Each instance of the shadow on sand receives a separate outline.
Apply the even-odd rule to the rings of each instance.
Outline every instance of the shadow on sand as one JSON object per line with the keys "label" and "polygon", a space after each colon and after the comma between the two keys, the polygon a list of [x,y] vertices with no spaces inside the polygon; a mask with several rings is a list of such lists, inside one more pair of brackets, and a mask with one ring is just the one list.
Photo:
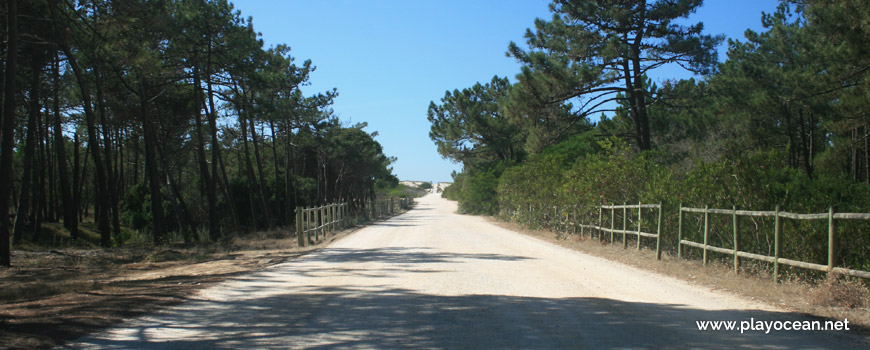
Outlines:
{"label": "shadow on sand", "polygon": [[759,311],[709,310],[690,308],[683,305],[619,301],[605,298],[542,298],[496,295],[431,295],[405,289],[357,286],[350,285],[338,287],[296,286],[284,293],[260,296],[264,286],[280,284],[282,274],[319,275],[327,270],[332,274],[362,273],[353,269],[340,270],[322,267],[339,262],[392,262],[410,267],[399,269],[390,267],[367,269],[363,272],[384,276],[411,271],[427,272],[425,265],[436,263],[472,263],[476,259],[519,261],[529,258],[491,254],[455,254],[435,252],[422,248],[369,249],[356,250],[331,248],[305,258],[328,264],[295,264],[285,268],[248,275],[238,279],[249,281],[243,287],[234,289],[234,300],[191,300],[167,312],[127,323],[113,330],[112,335],[100,334],[82,340],[73,347],[102,348],[284,348],[339,349],[357,348],[466,349],[494,348],[505,349],[564,349],[587,348],[595,349],[712,348],[734,349],[853,348],[867,346],[850,343],[856,339],[839,337],[837,332],[780,332],[698,331],[695,320],[802,320],[806,318],[796,314]]}

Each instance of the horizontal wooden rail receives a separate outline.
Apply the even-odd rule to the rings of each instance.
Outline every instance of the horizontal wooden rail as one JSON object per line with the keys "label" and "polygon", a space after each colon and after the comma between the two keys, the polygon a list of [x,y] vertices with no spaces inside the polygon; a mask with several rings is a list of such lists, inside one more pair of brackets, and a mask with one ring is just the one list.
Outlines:
{"label": "horizontal wooden rail", "polygon": [[606,209],[637,209],[641,208],[648,209],[654,209],[661,208],[661,204],[627,204],[623,205],[602,205],[601,208]]}
{"label": "horizontal wooden rail", "polygon": [[590,228],[597,229],[609,233],[618,233],[616,234],[622,233],[630,235],[635,235],[635,236],[639,235],[645,237],[655,238],[659,235],[652,233],[642,232],[627,230],[614,229],[610,229],[605,227],[601,227],[589,225]]}

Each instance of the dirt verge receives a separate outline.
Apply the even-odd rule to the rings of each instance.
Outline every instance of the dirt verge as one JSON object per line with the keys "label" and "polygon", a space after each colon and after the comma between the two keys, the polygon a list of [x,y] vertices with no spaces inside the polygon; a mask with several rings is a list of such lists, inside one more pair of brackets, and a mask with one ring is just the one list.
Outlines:
{"label": "dirt verge", "polygon": [[263,269],[303,255],[318,249],[359,229],[355,227],[330,235],[319,244],[302,248],[285,232],[258,233],[234,238],[222,243],[193,247],[90,249],[56,249],[48,251],[13,251],[13,259],[18,265],[0,271],[0,349],[49,348],[62,345],[68,341],[139,315],[182,302],[200,290],[234,276]]}
{"label": "dirt verge", "polygon": [[751,268],[746,268],[739,274],[734,274],[733,265],[713,261],[705,267],[699,260],[679,259],[666,253],[662,253],[662,261],[656,260],[654,251],[647,249],[636,250],[632,248],[634,243],[629,239],[629,249],[622,249],[620,242],[613,245],[588,236],[572,235],[558,236],[551,231],[530,229],[518,224],[487,217],[488,221],[496,225],[571,249],[674,277],[716,290],[720,290],[736,294],[748,299],[759,301],[791,311],[827,319],[842,320],[846,318],[864,334],[870,334],[870,291],[856,281],[844,280],[812,283],[796,278],[787,279],[778,284],[774,284],[769,275],[751,271]]}

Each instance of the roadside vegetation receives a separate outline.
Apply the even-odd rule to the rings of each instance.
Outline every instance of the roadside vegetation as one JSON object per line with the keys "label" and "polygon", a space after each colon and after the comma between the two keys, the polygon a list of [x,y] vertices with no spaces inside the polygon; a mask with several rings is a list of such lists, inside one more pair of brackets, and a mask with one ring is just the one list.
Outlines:
{"label": "roadside vegetation", "polygon": [[389,165],[395,160],[387,156],[364,123],[351,125],[341,121],[330,108],[339,91],[302,92],[316,66],[309,60],[296,60],[287,44],[265,47],[251,18],[244,16],[225,0],[121,1],[78,1],[40,0],[5,2],[0,14],[3,41],[0,45],[0,60],[4,74],[0,163],[0,265],[12,265],[12,248],[65,246],[90,247],[160,246],[180,241],[190,245],[218,242],[247,233],[292,227],[294,207],[349,202],[352,211],[361,212],[380,190],[397,186]]}
{"label": "roadside vegetation", "polygon": [[[724,38],[706,34],[701,23],[680,24],[702,3],[698,1],[655,1],[599,6],[599,2],[556,0],[550,5],[555,17],[537,20],[526,35],[528,50],[511,42],[507,54],[524,64],[514,83],[500,76],[466,89],[450,91],[429,106],[430,135],[442,156],[463,164],[463,172],[453,174],[454,182],[442,196],[459,201],[459,212],[497,216],[532,228],[553,230],[560,236],[574,233],[577,223],[597,224],[599,205],[643,202],[664,204],[663,249],[676,253],[678,206],[755,210],[781,210],[798,213],[855,212],[870,212],[870,63],[866,45],[870,7],[863,1],[783,1],[774,13],[758,14],[765,29],[761,32],[747,31],[743,39],[728,42],[727,59],[720,63],[715,48]],[[826,223],[785,221],[783,256],[826,265],[828,245]],[[840,266],[870,271],[870,222],[844,222],[838,230]],[[740,224],[742,250],[771,256],[774,249],[773,219],[747,219]],[[860,301],[840,303],[850,307],[866,307],[867,281],[827,281],[824,274],[789,268],[787,274],[821,285],[856,286],[827,289],[859,294],[850,298],[820,297],[819,302],[844,299]],[[731,247],[730,217],[711,217],[711,245]],[[650,79],[648,75],[666,64],[677,65],[696,74],[693,79]],[[687,215],[683,222],[685,238],[699,241],[704,216]],[[745,269],[767,270],[767,265],[749,264]]]}

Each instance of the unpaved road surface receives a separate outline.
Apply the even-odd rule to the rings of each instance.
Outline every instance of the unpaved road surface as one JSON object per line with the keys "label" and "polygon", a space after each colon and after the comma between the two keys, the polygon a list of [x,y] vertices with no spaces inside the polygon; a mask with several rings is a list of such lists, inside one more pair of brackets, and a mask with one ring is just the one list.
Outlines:
{"label": "unpaved road surface", "polygon": [[483,349],[491,348],[540,349],[709,348],[834,349],[868,349],[870,341],[851,331],[749,331],[699,331],[695,321],[718,320],[747,321],[751,320],[778,321],[808,320],[802,316],[778,311],[771,307],[546,243],[490,224],[480,217],[455,215],[455,204],[429,194],[410,212],[360,230],[322,250],[260,272],[233,279],[206,290],[185,303],[78,340],[72,347],[97,348],[291,348],[368,349],[372,348]]}

